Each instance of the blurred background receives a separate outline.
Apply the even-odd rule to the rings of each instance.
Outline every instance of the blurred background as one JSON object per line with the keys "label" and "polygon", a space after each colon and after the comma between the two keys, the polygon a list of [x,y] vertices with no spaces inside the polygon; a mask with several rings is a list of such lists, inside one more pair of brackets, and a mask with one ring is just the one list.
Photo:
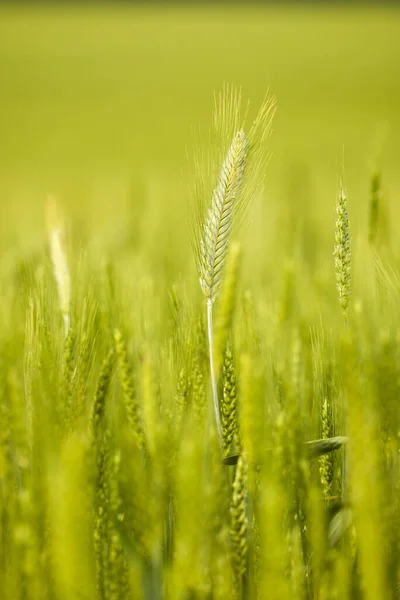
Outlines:
{"label": "blurred background", "polygon": [[[383,171],[382,185],[392,221],[399,216],[400,168],[400,11],[395,3],[214,3],[92,2],[88,3],[8,4],[0,5],[0,155],[1,249],[34,239],[44,228],[43,206],[48,192],[59,197],[77,224],[95,231],[103,240],[112,239],[128,224],[133,237],[146,222],[147,241],[159,242],[162,229],[166,244],[176,230],[185,230],[188,181],[188,157],[194,153],[194,129],[206,132],[211,122],[213,95],[226,81],[242,87],[244,97],[251,100],[250,116],[256,112],[267,90],[276,97],[278,107],[270,144],[272,155],[267,172],[265,200],[254,209],[255,221],[251,235],[254,245],[269,239],[286,243],[280,218],[308,221],[301,235],[311,238],[326,230],[330,245],[339,175],[344,175],[348,190],[353,231],[365,228],[371,174],[376,165]],[[158,216],[143,221],[143,214]],[[313,253],[312,242],[307,251]]]}

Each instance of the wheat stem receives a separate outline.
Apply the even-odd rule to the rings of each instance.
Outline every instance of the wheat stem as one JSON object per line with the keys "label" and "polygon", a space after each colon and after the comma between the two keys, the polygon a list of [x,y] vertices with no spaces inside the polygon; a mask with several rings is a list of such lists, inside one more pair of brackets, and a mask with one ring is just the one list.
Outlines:
{"label": "wheat stem", "polygon": [[212,320],[213,303],[212,298],[207,298],[207,314],[208,336],[209,351],[210,369],[210,373],[212,389],[214,409],[217,429],[219,442],[222,451],[222,435],[220,415],[218,395],[216,374],[214,361],[213,340],[213,318]]}

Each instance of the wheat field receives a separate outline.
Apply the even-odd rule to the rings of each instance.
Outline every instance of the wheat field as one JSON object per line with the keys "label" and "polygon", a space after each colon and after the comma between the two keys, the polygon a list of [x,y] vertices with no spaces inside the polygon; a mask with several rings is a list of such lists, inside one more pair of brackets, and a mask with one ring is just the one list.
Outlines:
{"label": "wheat field", "polygon": [[400,183],[400,13],[395,7],[373,6],[130,6],[126,4],[37,6],[0,6],[0,557],[0,597],[5,600],[70,600],[74,599],[203,600],[394,600],[400,597],[400,253],[398,238]]}

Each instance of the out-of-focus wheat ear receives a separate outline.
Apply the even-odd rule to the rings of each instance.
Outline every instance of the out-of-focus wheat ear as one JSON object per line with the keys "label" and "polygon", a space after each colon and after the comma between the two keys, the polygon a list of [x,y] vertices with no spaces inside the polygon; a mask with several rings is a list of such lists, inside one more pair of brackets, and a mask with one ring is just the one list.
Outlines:
{"label": "out-of-focus wheat ear", "polygon": [[175,414],[174,423],[175,435],[179,435],[182,424],[187,412],[189,392],[189,386],[190,384],[186,368],[184,367],[180,370],[179,377],[177,387],[177,392],[175,398]]}
{"label": "out-of-focus wheat ear", "polygon": [[147,443],[142,421],[142,417],[139,406],[133,381],[132,373],[129,367],[128,362],[127,351],[124,338],[119,330],[114,330],[114,338],[115,348],[119,366],[120,378],[120,382],[124,395],[125,404],[127,412],[128,420],[135,438],[138,448],[143,451],[146,451]]}
{"label": "out-of-focus wheat ear", "polygon": [[68,265],[67,254],[65,246],[65,223],[58,203],[55,197],[49,196],[47,202],[47,223],[49,239],[49,245],[54,275],[57,285],[61,313],[64,321],[65,335],[67,336],[70,325],[70,275]]}
{"label": "out-of-focus wheat ear", "polygon": [[109,597],[110,575],[110,569],[108,547],[109,504],[110,498],[109,482],[111,455],[111,435],[109,430],[104,428],[96,449],[96,476],[94,490],[93,540],[94,544],[94,553],[98,598],[105,598]]}
{"label": "out-of-focus wheat ear", "polygon": [[237,420],[236,397],[236,378],[232,350],[229,343],[226,348],[223,369],[223,390],[221,406],[222,428],[223,452],[224,459],[233,454],[233,450],[232,445],[237,436]]}
{"label": "out-of-focus wheat ear", "polygon": [[371,245],[375,245],[377,237],[378,232],[381,200],[381,176],[378,171],[374,171],[371,178],[370,189],[369,217],[368,222],[368,238]]}
{"label": "out-of-focus wheat ear", "polygon": [[103,362],[96,388],[94,401],[91,410],[91,414],[90,418],[91,422],[91,427],[94,438],[97,438],[103,431],[104,418],[106,409],[106,405],[105,402],[111,379],[113,363],[113,350],[110,350]]}
{"label": "out-of-focus wheat ear", "polygon": [[73,329],[70,328],[67,333],[64,345],[63,365],[63,369],[61,391],[61,398],[62,402],[59,408],[60,412],[60,425],[62,432],[70,432],[74,423],[73,424],[74,392],[74,387],[73,383],[75,367],[75,337]]}
{"label": "out-of-focus wheat ear", "polygon": [[246,466],[244,459],[241,455],[237,464],[233,488],[231,508],[231,537],[232,559],[234,571],[238,587],[241,587],[242,578],[246,571],[247,565],[248,544],[247,535],[248,526],[247,511],[247,489]]}
{"label": "out-of-focus wheat ear", "polygon": [[335,262],[336,284],[339,296],[339,302],[343,310],[345,318],[347,317],[351,286],[351,248],[347,198],[343,187],[341,186],[336,205],[335,240],[334,254]]}
{"label": "out-of-focus wheat ear", "polygon": [[199,271],[201,288],[208,301],[213,303],[218,292],[228,248],[234,213],[237,208],[236,204],[244,176],[247,148],[247,139],[243,130],[239,130],[234,137],[222,167],[217,186],[214,191],[211,205],[203,228],[199,246]]}
{"label": "out-of-focus wheat ear", "polygon": [[191,362],[191,386],[190,390],[191,394],[191,401],[195,415],[199,425],[204,426],[207,398],[204,370],[203,365],[198,356],[193,356]]}
{"label": "out-of-focus wheat ear", "polygon": [[[322,488],[325,500],[329,500],[332,494],[333,464],[333,457],[331,453],[328,453],[321,456],[319,460],[320,465],[319,469]],[[321,409],[322,433],[322,439],[329,439],[332,435],[332,415],[330,407],[328,404],[328,399],[325,397]]]}
{"label": "out-of-focus wheat ear", "polygon": [[84,413],[86,396],[88,385],[88,378],[90,366],[90,345],[87,333],[83,331],[80,343],[80,350],[78,360],[76,394],[76,400],[74,404],[74,419],[77,424],[80,421]]}
{"label": "out-of-focus wheat ear", "polygon": [[109,509],[110,514],[108,522],[109,556],[109,583],[110,599],[115,600],[121,600],[129,596],[127,567],[124,554],[123,542],[118,527],[123,520],[123,502],[119,482],[121,466],[121,452],[118,450],[113,453],[110,461],[109,476]]}

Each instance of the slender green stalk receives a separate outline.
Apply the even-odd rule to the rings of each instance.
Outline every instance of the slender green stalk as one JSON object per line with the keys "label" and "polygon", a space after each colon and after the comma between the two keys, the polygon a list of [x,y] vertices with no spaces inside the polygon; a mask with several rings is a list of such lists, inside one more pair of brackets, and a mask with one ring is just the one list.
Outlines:
{"label": "slender green stalk", "polygon": [[217,382],[214,361],[213,338],[213,322],[212,317],[213,303],[211,299],[207,299],[207,314],[208,336],[209,351],[210,369],[211,380],[213,399],[214,408],[218,437],[220,444],[222,450],[222,434],[219,403],[218,395]]}

